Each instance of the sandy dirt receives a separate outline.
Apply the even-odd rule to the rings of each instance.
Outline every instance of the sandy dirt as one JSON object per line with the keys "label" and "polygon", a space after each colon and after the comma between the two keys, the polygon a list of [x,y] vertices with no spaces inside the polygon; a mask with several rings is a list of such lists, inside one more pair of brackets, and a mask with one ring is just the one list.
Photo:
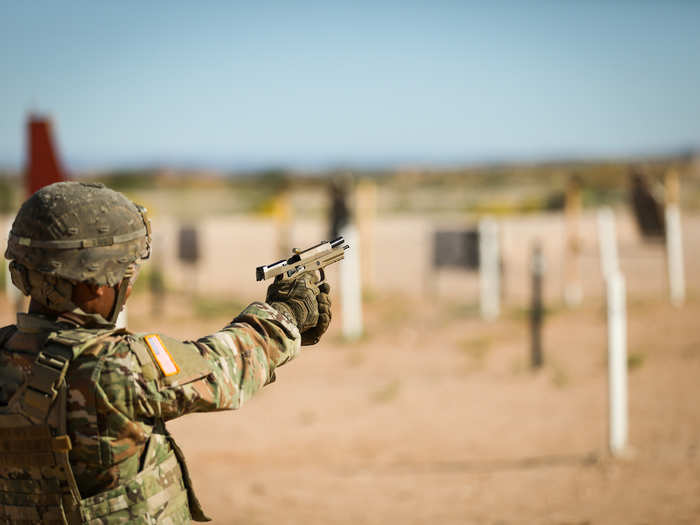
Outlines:
{"label": "sandy dirt", "polygon": [[[627,458],[613,459],[607,453],[607,377],[603,304],[588,304],[576,312],[555,312],[546,320],[544,368],[534,373],[529,368],[526,320],[518,310],[507,311],[500,322],[484,323],[456,304],[445,301],[431,305],[409,297],[376,300],[367,305],[368,336],[355,344],[340,341],[336,325],[317,348],[308,349],[296,360],[278,371],[278,380],[237,412],[191,415],[169,425],[186,452],[201,501],[216,523],[298,524],[473,523],[621,524],[700,523],[700,381],[700,331],[696,327],[700,304],[694,297],[679,311],[660,301],[630,300],[629,346],[630,448]],[[226,322],[226,315],[201,321],[191,318],[184,298],[170,301],[168,318],[149,320],[149,303],[137,296],[130,311],[134,330],[159,329],[184,338],[211,332]]]}

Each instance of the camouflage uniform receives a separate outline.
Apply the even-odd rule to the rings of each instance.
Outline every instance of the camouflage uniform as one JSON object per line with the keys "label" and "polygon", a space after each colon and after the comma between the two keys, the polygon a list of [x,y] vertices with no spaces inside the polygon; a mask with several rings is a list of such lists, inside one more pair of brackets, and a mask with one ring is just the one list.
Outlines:
{"label": "camouflage uniform", "polygon": [[174,524],[208,520],[194,494],[182,454],[165,427],[165,422],[188,413],[234,409],[275,378],[275,369],[295,357],[300,350],[301,336],[291,314],[285,315],[268,303],[254,302],[220,331],[195,341],[182,342],[160,334],[135,334],[119,329],[99,315],[75,309],[55,317],[33,313],[19,314],[17,324],[0,329],[0,522],[16,524],[43,523],[65,524],[158,523]]}
{"label": "camouflage uniform", "polygon": [[[71,348],[75,356],[67,371],[67,433],[73,446],[69,458],[81,497],[82,519],[89,523],[152,523],[138,516],[145,513],[165,523],[188,523],[190,518],[189,506],[196,519],[204,518],[191,490],[183,458],[166,429],[164,422],[188,413],[235,409],[275,377],[275,369],[297,355],[300,347],[299,331],[285,317],[265,303],[253,303],[222,330],[193,342],[181,342],[163,335],[159,336],[180,371],[166,377],[145,341],[146,334],[136,335],[101,324],[99,320],[87,318],[81,322],[64,319],[51,320],[39,315],[19,314],[17,326],[4,327],[0,333],[5,341],[0,352],[0,405],[8,405],[20,386],[26,382],[38,352],[52,344]],[[24,505],[0,501],[0,519],[39,521],[41,495],[28,491]],[[30,472],[1,465],[0,470],[0,488],[4,489],[21,478],[23,486],[41,488],[42,469]],[[159,482],[165,476],[173,483],[164,489]],[[142,492],[132,499],[131,491]],[[149,469],[154,475],[143,476]]]}

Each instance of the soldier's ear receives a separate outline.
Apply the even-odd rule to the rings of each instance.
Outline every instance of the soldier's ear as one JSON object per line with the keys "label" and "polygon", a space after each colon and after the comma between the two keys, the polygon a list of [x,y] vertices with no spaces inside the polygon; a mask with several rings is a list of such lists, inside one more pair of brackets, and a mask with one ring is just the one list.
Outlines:
{"label": "soldier's ear", "polygon": [[89,301],[104,295],[106,287],[91,283],[80,282],[74,285],[73,294],[73,301],[77,303],[82,302]]}
{"label": "soldier's ear", "polygon": [[94,284],[89,284],[89,289],[91,294],[95,297],[102,297],[110,287],[105,285],[106,286],[101,286]]}

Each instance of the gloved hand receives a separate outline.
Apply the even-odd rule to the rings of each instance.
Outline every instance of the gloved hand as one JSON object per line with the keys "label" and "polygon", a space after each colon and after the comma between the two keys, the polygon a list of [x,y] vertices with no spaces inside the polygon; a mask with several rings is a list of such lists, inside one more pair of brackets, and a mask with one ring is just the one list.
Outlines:
{"label": "gloved hand", "polygon": [[330,286],[326,283],[317,286],[314,277],[310,274],[305,274],[300,277],[291,281],[275,280],[268,288],[266,301],[277,310],[285,314],[295,322],[302,336],[302,345],[309,345],[317,343],[330,324],[331,315],[330,308]]}
{"label": "gloved hand", "polygon": [[331,321],[331,312],[330,285],[324,281],[319,287],[319,295],[316,297],[318,306],[319,314],[318,321],[315,327],[309,329],[301,333],[301,344],[306,346],[315,344],[319,342],[320,338],[327,330]]}

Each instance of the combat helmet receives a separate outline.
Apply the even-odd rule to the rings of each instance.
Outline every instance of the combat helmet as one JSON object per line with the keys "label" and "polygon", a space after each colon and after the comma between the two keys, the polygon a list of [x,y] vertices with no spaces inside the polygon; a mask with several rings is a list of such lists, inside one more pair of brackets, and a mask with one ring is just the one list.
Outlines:
{"label": "combat helmet", "polygon": [[[149,258],[151,238],[150,223],[145,209],[133,203],[123,195],[98,183],[72,182],[59,182],[45,187],[36,192],[21,206],[10,231],[5,258],[11,260],[10,269],[13,283],[24,293],[35,298],[32,276],[37,274],[56,285],[81,282],[111,286],[120,285],[114,312],[110,321],[114,323],[123,303],[128,282],[138,261]],[[46,283],[42,282],[40,287],[46,288]],[[54,307],[53,303],[44,305]]]}

